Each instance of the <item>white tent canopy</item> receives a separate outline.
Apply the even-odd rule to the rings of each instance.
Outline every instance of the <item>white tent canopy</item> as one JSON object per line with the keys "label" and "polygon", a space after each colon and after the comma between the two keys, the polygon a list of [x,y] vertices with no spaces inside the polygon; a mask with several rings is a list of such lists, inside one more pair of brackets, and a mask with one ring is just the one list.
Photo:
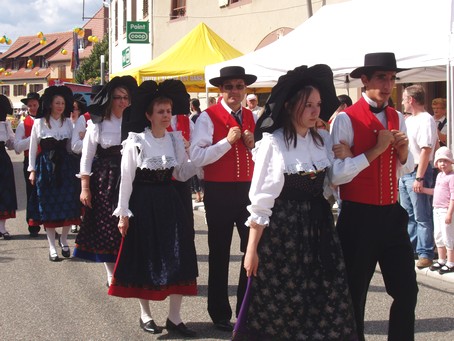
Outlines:
{"label": "white tent canopy", "polygon": [[365,54],[371,52],[395,52],[399,68],[418,68],[398,74],[401,82],[421,82],[446,80],[446,67],[449,57],[449,45],[451,18],[451,0],[353,0],[347,2],[324,6],[297,28],[277,41],[256,51],[228,61],[207,66],[205,70],[205,78],[210,79],[219,75],[219,68],[230,65],[240,65],[245,67],[247,73],[258,75],[258,81],[251,87],[269,87],[275,84],[279,76],[300,65],[328,64],[334,71],[336,87],[360,87],[359,81],[351,79],[346,83],[347,77],[351,70],[363,64]]}
{"label": "white tent canopy", "polygon": [[412,69],[398,74],[398,82],[422,82],[447,81],[448,121],[448,144],[452,145],[454,107],[453,94],[454,88],[452,84],[454,48],[453,31],[453,0],[352,0],[347,2],[324,6],[297,28],[280,39],[258,50],[237,58],[224,62],[206,66],[205,71],[205,79],[217,78],[220,68],[231,65],[239,65],[244,67],[247,73],[256,75],[258,79],[251,87],[272,87],[280,76],[300,65],[310,66],[321,63],[329,65],[333,70],[336,88],[356,88],[362,86],[358,79],[350,79],[348,75],[355,68],[364,65],[364,54],[374,52],[395,52],[398,67]]}

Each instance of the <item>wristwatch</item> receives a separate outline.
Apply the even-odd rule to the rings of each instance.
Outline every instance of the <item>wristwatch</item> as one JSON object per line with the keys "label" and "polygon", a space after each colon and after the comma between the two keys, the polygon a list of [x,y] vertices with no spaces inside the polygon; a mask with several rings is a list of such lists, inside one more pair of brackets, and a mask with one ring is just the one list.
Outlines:
{"label": "wristwatch", "polygon": [[416,177],[415,180],[419,182],[424,181],[424,178],[422,177]]}

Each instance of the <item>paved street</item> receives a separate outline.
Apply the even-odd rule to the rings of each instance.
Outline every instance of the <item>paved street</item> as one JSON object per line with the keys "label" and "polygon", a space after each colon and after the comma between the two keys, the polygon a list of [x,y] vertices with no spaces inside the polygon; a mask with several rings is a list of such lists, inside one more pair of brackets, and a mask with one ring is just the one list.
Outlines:
{"label": "paved street", "polygon": [[[155,336],[143,332],[139,327],[140,309],[136,299],[123,299],[107,295],[105,271],[103,264],[90,263],[73,259],[66,259],[58,263],[49,263],[47,241],[43,232],[35,240],[29,237],[25,222],[25,191],[22,173],[22,157],[10,152],[15,168],[19,208],[16,219],[7,221],[7,228],[14,238],[9,241],[0,240],[0,340],[182,340],[173,334],[168,334],[166,330],[160,335]],[[434,276],[423,271],[417,271],[420,291],[417,309],[416,340],[421,341],[454,340],[454,282],[453,277]],[[212,326],[206,310],[207,275],[207,228],[205,223],[203,210],[195,210],[196,245],[198,254],[199,276],[198,280],[199,296],[183,299],[182,317],[186,324],[198,332],[198,340],[229,340],[230,334],[215,330]],[[386,341],[387,319],[390,302],[379,273],[377,270],[370,289],[366,317],[367,339],[373,341]],[[230,279],[230,298],[234,307],[237,277],[240,258],[238,239],[235,235],[232,251]],[[167,315],[168,301],[151,303],[154,319],[160,325],[164,325]],[[75,234],[70,234],[70,248],[74,246]]]}

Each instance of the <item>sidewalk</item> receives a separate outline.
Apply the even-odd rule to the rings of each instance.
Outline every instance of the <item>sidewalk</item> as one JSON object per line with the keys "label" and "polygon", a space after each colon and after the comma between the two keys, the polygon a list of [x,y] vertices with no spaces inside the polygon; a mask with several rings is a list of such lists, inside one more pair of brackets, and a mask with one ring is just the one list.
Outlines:
{"label": "sidewalk", "polygon": [[[415,260],[415,269],[417,276],[426,276],[445,282],[449,282],[454,284],[454,273],[450,273],[441,275],[436,271],[430,271],[429,268],[419,269],[416,267],[416,263],[417,261]],[[205,212],[205,210],[203,202],[197,203],[193,199],[193,207],[194,211]],[[336,219],[337,217],[337,211],[334,207],[333,212],[333,214]],[[377,267],[378,271],[380,271],[378,265]]]}

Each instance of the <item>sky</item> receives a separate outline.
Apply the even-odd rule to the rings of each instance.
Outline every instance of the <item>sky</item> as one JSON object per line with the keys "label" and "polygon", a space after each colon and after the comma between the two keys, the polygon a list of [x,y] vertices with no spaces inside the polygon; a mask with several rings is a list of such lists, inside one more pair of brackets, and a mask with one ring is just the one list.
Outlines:
{"label": "sky", "polygon": [[[18,37],[36,35],[39,31],[43,32],[44,36],[48,33],[63,32],[71,31],[76,27],[81,27],[88,22],[88,19],[82,20],[83,12],[85,17],[92,17],[103,5],[103,0],[4,0],[0,0],[0,37],[4,35],[9,38],[14,42]],[[0,44],[0,52],[4,52],[10,47],[6,44]]]}

